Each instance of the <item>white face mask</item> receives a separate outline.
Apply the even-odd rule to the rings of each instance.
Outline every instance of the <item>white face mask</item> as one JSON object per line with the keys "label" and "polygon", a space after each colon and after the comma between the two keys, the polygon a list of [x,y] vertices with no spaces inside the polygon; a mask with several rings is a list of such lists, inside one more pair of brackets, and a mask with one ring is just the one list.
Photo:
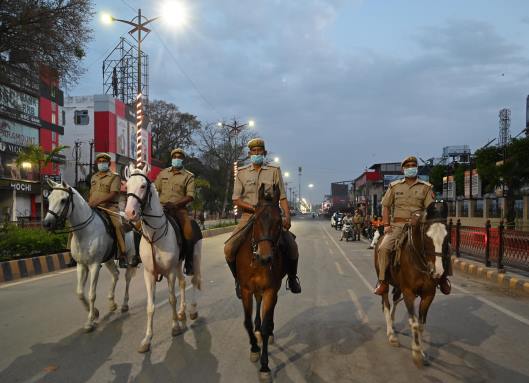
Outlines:
{"label": "white face mask", "polygon": [[409,178],[413,178],[417,176],[418,172],[418,168],[416,167],[409,167],[411,168],[406,168],[404,169],[404,173],[405,177]]}
{"label": "white face mask", "polygon": [[109,170],[109,163],[107,162],[101,162],[103,163],[98,163],[97,166],[99,171],[105,172]]}

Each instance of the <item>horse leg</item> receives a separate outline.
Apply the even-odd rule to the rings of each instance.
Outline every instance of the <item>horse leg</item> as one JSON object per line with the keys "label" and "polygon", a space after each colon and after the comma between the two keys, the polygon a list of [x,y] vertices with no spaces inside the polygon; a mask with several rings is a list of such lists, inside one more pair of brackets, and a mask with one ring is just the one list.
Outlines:
{"label": "horse leg", "polygon": [[262,326],[261,319],[261,311],[262,295],[258,294],[255,296],[256,304],[256,310],[254,324],[254,330],[256,338],[257,338],[258,344],[262,344],[262,340],[261,327]]}
{"label": "horse leg", "polygon": [[169,292],[169,301],[172,311],[172,333],[171,331],[172,336],[176,336],[182,334],[183,330],[179,323],[176,305],[177,302],[175,292],[175,287],[176,275],[174,271],[171,271],[166,278],[167,280]]}
{"label": "horse leg", "polygon": [[277,302],[277,292],[273,290],[268,290],[263,297],[264,302],[263,305],[263,312],[262,335],[263,339],[261,356],[260,363],[261,361],[260,378],[261,382],[272,382],[272,376],[271,371],[268,365],[268,345],[270,336],[273,336],[274,324],[273,319],[275,306]]}
{"label": "horse leg", "polygon": [[155,306],[154,301],[155,301],[156,283],[156,279],[152,272],[144,269],[144,277],[147,293],[147,305],[146,309],[147,313],[147,319],[146,332],[145,336],[140,345],[137,352],[144,353],[149,351],[152,338],[153,334],[153,318],[155,310]]}
{"label": "horse leg", "polygon": [[257,339],[253,330],[252,320],[253,302],[253,294],[249,291],[243,288],[242,293],[242,300],[244,312],[244,325],[249,337],[251,346],[250,359],[251,362],[257,362],[259,359],[260,350]]}
{"label": "horse leg", "polygon": [[187,319],[185,310],[186,308],[186,283],[185,276],[182,271],[181,263],[179,261],[177,271],[177,275],[176,273],[178,279],[180,296],[181,300],[180,299],[180,304],[177,315],[178,320],[182,323],[183,328],[185,328]]}
{"label": "horse leg", "polygon": [[78,263],[77,264],[77,288],[76,292],[79,299],[83,305],[86,311],[89,312],[89,305],[84,294],[84,287],[86,283],[88,274],[88,267],[85,265]]}
{"label": "horse leg", "polygon": [[136,272],[136,268],[134,267],[129,266],[126,270],[125,275],[125,283],[126,281],[123,303],[121,307],[121,312],[124,313],[128,311],[129,309],[128,303],[129,301],[129,291],[130,283],[132,278],[135,274]]}
{"label": "horse leg", "polygon": [[193,287],[191,293],[191,307],[189,311],[191,320],[196,320],[198,317],[197,302],[197,298],[198,294],[201,289],[201,280],[202,282],[201,274],[201,270],[200,266],[201,260],[202,240],[199,240],[194,247],[194,261],[193,259],[194,274],[192,277],[191,282]]}
{"label": "horse leg", "polygon": [[105,265],[111,274],[112,276],[112,281],[110,290],[108,295],[109,305],[109,311],[113,312],[117,309],[117,305],[114,298],[115,298],[115,293],[116,285],[118,281],[119,277],[119,272],[115,264],[114,260],[111,260],[107,262],[106,261]]}
{"label": "horse leg", "polygon": [[99,316],[99,312],[95,305],[97,284],[100,268],[100,263],[94,263],[89,266],[90,275],[89,296],[89,311],[88,320],[84,327],[86,332],[91,332],[95,327],[95,321]]}
{"label": "horse leg", "polygon": [[421,300],[419,306],[419,338],[423,360],[424,364],[428,364],[427,357],[426,353],[424,352],[422,338],[423,340],[423,334],[426,321],[427,314],[430,306],[433,301],[435,294],[435,289],[433,294],[425,295],[421,296]]}
{"label": "horse leg", "polygon": [[391,346],[398,347],[400,346],[399,340],[395,334],[394,327],[394,316],[391,314],[394,313],[391,309],[391,307],[387,293],[382,296],[382,302],[383,310],[386,322],[387,332],[388,339]]}
{"label": "horse leg", "polygon": [[419,327],[419,323],[415,314],[414,302],[415,300],[415,294],[410,291],[404,291],[404,301],[406,305],[408,311],[410,328],[411,328],[412,342],[411,349],[412,347],[412,357],[414,362],[417,367],[421,367],[423,364],[423,358],[420,339]]}

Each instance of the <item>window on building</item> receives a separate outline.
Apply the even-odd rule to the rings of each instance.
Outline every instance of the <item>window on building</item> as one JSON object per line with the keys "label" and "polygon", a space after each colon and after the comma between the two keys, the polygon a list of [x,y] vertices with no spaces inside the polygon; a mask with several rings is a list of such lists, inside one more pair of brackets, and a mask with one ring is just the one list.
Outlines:
{"label": "window on building", "polygon": [[515,218],[522,219],[523,217],[523,199],[517,199],[519,200],[515,200],[514,208],[515,212]]}
{"label": "window on building", "polygon": [[490,202],[488,210],[488,217],[493,218],[497,218],[501,217],[501,210],[500,201],[497,199],[491,199]]}
{"label": "window on building", "polygon": [[475,208],[474,217],[483,217],[484,203],[485,202],[481,199],[477,199],[479,200],[476,200],[476,204]]}
{"label": "window on building", "polygon": [[65,113],[65,112],[66,111],[62,110],[62,124],[60,125],[65,126],[65,116],[66,118]]}
{"label": "window on building", "polygon": [[57,120],[55,112],[52,112],[51,119],[51,123],[55,125],[57,124]]}
{"label": "window on building", "polygon": [[468,217],[469,215],[469,202],[468,200],[464,200],[461,206],[460,216],[463,217]]}
{"label": "window on building", "polygon": [[89,119],[88,110],[76,110],[74,113],[74,123],[77,125],[88,125],[89,123]]}

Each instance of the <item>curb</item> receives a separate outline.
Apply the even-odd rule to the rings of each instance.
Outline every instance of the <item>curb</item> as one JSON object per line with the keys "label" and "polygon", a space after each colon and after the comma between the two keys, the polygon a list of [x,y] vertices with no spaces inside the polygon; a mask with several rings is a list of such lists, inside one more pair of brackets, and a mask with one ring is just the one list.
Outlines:
{"label": "curb", "polygon": [[454,271],[457,271],[487,281],[498,284],[499,286],[514,292],[529,294],[529,279],[519,275],[508,272],[500,272],[496,269],[488,268],[477,262],[466,260],[462,260],[453,255],[451,259]]}
{"label": "curb", "polygon": [[[11,282],[20,279],[45,274],[67,268],[72,259],[70,252],[63,252],[59,253],[15,260],[3,262],[0,262],[0,283],[5,282]],[[203,238],[206,238],[231,232],[235,226],[227,226],[222,228],[208,229],[203,231]]]}

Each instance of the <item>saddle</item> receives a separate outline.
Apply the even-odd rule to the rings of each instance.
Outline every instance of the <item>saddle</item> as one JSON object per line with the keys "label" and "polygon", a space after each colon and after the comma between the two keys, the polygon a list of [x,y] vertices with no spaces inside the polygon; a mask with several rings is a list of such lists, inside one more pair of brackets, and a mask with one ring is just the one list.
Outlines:
{"label": "saddle", "polygon": [[100,210],[101,209],[94,209],[96,214],[100,217],[103,223],[107,233],[112,239],[112,245],[110,250],[103,259],[102,263],[109,261],[111,259],[117,255],[117,239],[115,229],[111,222],[109,214]]}
{"label": "saddle", "polygon": [[187,245],[185,243],[182,229],[176,219],[171,216],[166,210],[165,214],[169,223],[170,223],[174,230],[176,237],[180,256],[180,260],[184,260],[184,270],[187,275],[193,275],[193,265],[194,247],[197,242],[203,238],[203,235],[199,225],[195,220],[191,219],[192,232],[192,236],[191,243]]}
{"label": "saddle", "polygon": [[411,229],[412,227],[408,224],[406,224],[403,229],[399,237],[396,239],[395,244],[395,248],[391,254],[393,258],[393,263],[396,268],[400,267],[400,258],[402,250],[408,241],[408,239],[411,234]]}

